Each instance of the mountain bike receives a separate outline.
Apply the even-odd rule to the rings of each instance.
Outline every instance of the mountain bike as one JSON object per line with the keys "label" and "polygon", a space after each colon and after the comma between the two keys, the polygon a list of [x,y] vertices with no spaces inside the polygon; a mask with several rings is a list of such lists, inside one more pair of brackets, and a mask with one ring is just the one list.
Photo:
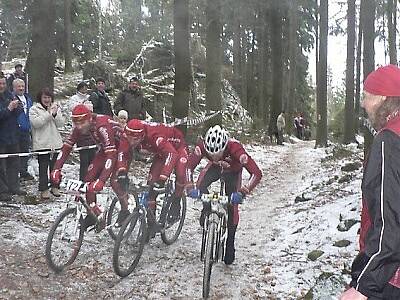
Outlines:
{"label": "mountain bike", "polygon": [[[47,263],[51,269],[57,273],[61,272],[68,266],[72,264],[76,258],[80,250],[83,240],[85,232],[95,230],[97,233],[106,228],[112,238],[115,238],[119,229],[115,224],[120,208],[119,202],[114,192],[107,193],[107,200],[105,206],[105,211],[98,217],[93,214],[86,200],[87,184],[79,180],[67,179],[61,183],[61,188],[65,189],[65,195],[67,207],[56,219],[50,229],[46,244],[45,255]],[[91,226],[84,230],[81,225],[82,221],[87,214],[91,214],[97,220],[95,225]]]}
{"label": "mountain bike", "polygon": [[113,254],[113,266],[116,274],[122,277],[128,276],[136,267],[139,261],[146,243],[158,233],[160,233],[162,241],[168,245],[174,243],[178,238],[183,226],[186,214],[186,198],[184,195],[179,199],[181,208],[179,218],[172,220],[170,217],[170,207],[173,199],[174,189],[174,180],[170,179],[162,190],[158,190],[155,203],[156,209],[154,210],[149,207],[149,203],[147,195],[152,186],[137,186],[134,194],[136,202],[136,207],[128,218],[121,227],[115,242]]}
{"label": "mountain bike", "polygon": [[203,298],[208,298],[210,289],[211,272],[213,264],[223,259],[225,250],[225,243],[227,236],[228,204],[230,206],[229,198],[225,194],[224,183],[222,180],[221,183],[220,192],[213,192],[209,194],[204,194],[200,197],[206,212],[202,233],[201,260],[204,264],[203,275],[203,293],[202,291]]}

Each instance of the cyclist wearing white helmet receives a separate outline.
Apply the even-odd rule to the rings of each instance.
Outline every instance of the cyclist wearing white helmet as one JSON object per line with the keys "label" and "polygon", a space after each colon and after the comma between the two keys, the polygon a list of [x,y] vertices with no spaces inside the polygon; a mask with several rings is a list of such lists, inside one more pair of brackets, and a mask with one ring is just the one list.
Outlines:
{"label": "cyclist wearing white helmet", "polygon": [[[238,205],[244,197],[252,191],[259,182],[262,176],[262,172],[254,161],[247,153],[239,141],[229,137],[228,132],[219,125],[215,125],[207,130],[205,137],[198,142],[193,152],[189,157],[188,168],[192,173],[203,157],[207,158],[209,162],[206,167],[202,170],[196,183],[196,188],[189,192],[189,196],[195,198],[199,197],[202,193],[208,193],[208,187],[214,182],[222,178],[225,182],[225,192],[230,197],[232,205],[228,211],[228,235],[224,260],[225,264],[232,264],[235,258],[235,249],[234,245],[235,235],[239,219]],[[242,185],[241,179],[243,167],[249,172],[251,177],[246,185]],[[201,226],[203,226],[205,214],[208,212],[204,206],[200,219]]]}

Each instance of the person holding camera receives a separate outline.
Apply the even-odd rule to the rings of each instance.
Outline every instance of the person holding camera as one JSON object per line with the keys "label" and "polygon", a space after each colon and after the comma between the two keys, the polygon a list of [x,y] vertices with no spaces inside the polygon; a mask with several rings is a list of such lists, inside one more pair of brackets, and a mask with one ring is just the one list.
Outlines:
{"label": "person holding camera", "polygon": [[[32,129],[33,151],[44,151],[45,153],[38,155],[39,171],[39,186],[40,198],[47,201],[50,197],[49,184],[49,168],[51,172],[57,159],[57,153],[46,153],[47,151],[58,150],[63,146],[62,138],[58,129],[60,127],[65,123],[60,108],[57,103],[54,102],[54,95],[47,87],[38,93],[37,98],[37,102],[31,108],[29,113]],[[51,184],[51,192],[54,196],[59,197],[60,193],[56,184]]]}
{"label": "person holding camera", "polygon": [[[25,153],[30,151],[31,145],[31,129],[29,117],[29,111],[32,106],[32,100],[30,96],[25,92],[25,82],[21,79],[17,78],[12,82],[13,90],[13,97],[18,100],[22,110],[17,119],[19,128],[18,133],[19,144],[19,148],[20,152]],[[20,170],[19,168],[20,179],[29,180],[34,180],[33,176],[27,171],[29,156],[24,156],[20,158]]]}
{"label": "person holding camera", "polygon": [[[0,77],[0,154],[13,154],[19,152],[18,137],[18,124],[17,119],[23,108],[20,104],[19,100],[14,98],[12,94],[7,91],[6,79],[4,77]],[[19,156],[9,157],[0,159],[0,201],[11,201],[11,195],[25,195],[26,193],[20,190],[18,174],[19,168]]]}

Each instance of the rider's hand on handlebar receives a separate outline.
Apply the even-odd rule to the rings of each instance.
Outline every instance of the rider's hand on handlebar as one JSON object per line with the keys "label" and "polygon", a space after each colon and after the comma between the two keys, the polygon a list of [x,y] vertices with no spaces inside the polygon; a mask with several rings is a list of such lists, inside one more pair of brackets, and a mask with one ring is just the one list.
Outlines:
{"label": "rider's hand on handlebar", "polygon": [[159,180],[153,184],[153,190],[156,192],[160,192],[164,191],[165,181],[163,180]]}
{"label": "rider's hand on handlebar", "polygon": [[126,172],[120,172],[117,177],[117,181],[119,185],[123,187],[125,190],[129,185],[129,178]]}
{"label": "rider's hand on handlebar", "polygon": [[100,192],[103,188],[105,183],[99,179],[96,179],[98,180],[89,183],[88,185],[87,192],[94,193]]}
{"label": "rider's hand on handlebar", "polygon": [[196,199],[198,199],[201,197],[201,193],[200,190],[195,188],[195,189],[190,190],[188,193],[188,197]]}
{"label": "rider's hand on handlebar", "polygon": [[51,172],[50,177],[52,183],[57,185],[60,184],[62,175],[60,169],[55,169]]}
{"label": "rider's hand on handlebar", "polygon": [[232,204],[241,204],[243,202],[244,194],[240,192],[233,192],[231,195],[230,199]]}

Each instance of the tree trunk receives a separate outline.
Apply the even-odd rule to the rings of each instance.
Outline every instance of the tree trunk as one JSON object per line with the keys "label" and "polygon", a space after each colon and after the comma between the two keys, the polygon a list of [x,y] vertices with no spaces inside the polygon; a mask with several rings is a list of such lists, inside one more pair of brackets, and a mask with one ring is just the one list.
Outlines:
{"label": "tree trunk", "polygon": [[[172,113],[175,118],[182,118],[188,116],[191,79],[190,49],[189,46],[190,37],[189,30],[189,0],[174,0],[174,43],[175,65],[175,73],[174,96],[172,108]],[[186,127],[182,128],[185,133],[186,131]]]}
{"label": "tree trunk", "polygon": [[[220,0],[207,0],[206,14],[207,16],[206,41],[206,99],[207,109],[210,111],[219,111],[222,109],[221,86],[221,66],[222,52],[221,41],[222,27],[220,17]],[[222,124],[222,116],[220,115],[206,122],[206,127],[217,124]]]}
{"label": "tree trunk", "polygon": [[102,21],[103,23],[101,4],[100,0],[96,0],[97,4],[98,14],[98,60],[102,60]]}
{"label": "tree trunk", "polygon": [[347,49],[346,72],[346,99],[345,106],[344,139],[344,143],[347,144],[352,142],[355,140],[354,123],[354,61],[355,33],[355,0],[348,0],[347,19]]}
{"label": "tree trunk", "polygon": [[65,37],[64,49],[65,67],[64,72],[67,73],[72,72],[72,31],[71,16],[72,18],[71,11],[71,0],[64,0],[64,39]]}
{"label": "tree trunk", "polygon": [[396,39],[396,29],[397,19],[396,21],[397,15],[397,0],[388,0],[387,5],[387,10],[388,28],[389,50],[390,64],[398,65],[397,64],[397,60]]}
{"label": "tree trunk", "polygon": [[[295,111],[295,103],[296,79],[296,59],[298,51],[299,46],[297,34],[298,26],[299,26],[298,19],[298,5],[297,0],[295,0],[290,3],[289,12],[289,68],[288,91],[288,102],[286,115],[287,120],[292,120],[294,117]],[[292,122],[287,122],[288,127],[290,123]]]}
{"label": "tree trunk", "polygon": [[327,56],[328,34],[328,0],[321,0],[320,3],[319,38],[319,55],[318,74],[317,97],[317,128],[316,143],[316,147],[320,146],[325,147],[327,144]]}
{"label": "tree trunk", "polygon": [[279,0],[274,0],[272,4],[271,17],[271,48],[272,70],[273,77],[272,81],[272,95],[270,111],[269,129],[268,131],[270,135],[271,135],[277,132],[276,121],[279,114],[282,108],[282,79],[283,73],[282,50],[282,13]]}
{"label": "tree trunk", "polygon": [[[319,10],[317,9],[315,11],[315,48],[316,50],[315,55],[316,63],[315,67],[316,75],[316,87],[318,87],[318,83],[319,73],[318,69],[319,67],[319,17]],[[319,0],[315,0],[316,6],[318,9],[319,5]]]}
{"label": "tree trunk", "polygon": [[242,26],[240,30],[241,42],[242,47],[241,48],[240,55],[241,77],[240,75],[241,83],[240,81],[241,87],[241,103],[244,108],[248,108],[248,90],[247,79],[248,59],[247,55],[248,51],[248,45],[247,36],[245,32],[244,26]]}
{"label": "tree trunk", "polygon": [[53,0],[38,0],[28,8],[31,20],[31,35],[32,39],[26,65],[29,76],[29,92],[34,98],[42,88],[47,87],[53,90],[54,84],[55,50],[55,4]]}
{"label": "tree trunk", "polygon": [[258,72],[259,76],[258,81],[258,85],[259,93],[257,109],[257,116],[261,121],[265,121],[265,106],[267,102],[267,96],[266,92],[267,92],[266,86],[267,78],[267,56],[266,58],[267,50],[267,33],[266,29],[267,29],[266,9],[265,4],[261,4],[259,8],[259,35],[258,33],[259,38],[258,41],[261,46],[258,50],[259,60]]}
{"label": "tree trunk", "polygon": [[[375,52],[374,48],[375,34],[375,14],[376,8],[374,0],[362,0],[362,8],[363,16],[362,14],[363,34],[364,41],[363,46],[363,70],[364,80],[375,68]],[[373,136],[365,126],[364,129],[364,153],[367,158],[367,154],[372,143]],[[367,117],[367,115],[364,116]]]}
{"label": "tree trunk", "polygon": [[234,2],[233,31],[233,70],[234,86],[241,98],[242,95],[241,90],[242,83],[241,82],[242,67],[241,54],[242,49],[241,40],[241,24],[240,15],[241,17],[240,10],[240,2],[236,1]]}
{"label": "tree trunk", "polygon": [[361,72],[361,68],[362,46],[362,25],[362,2],[361,0],[359,15],[358,35],[356,61],[356,74],[355,101],[355,123],[354,128],[355,126],[355,132],[359,133],[360,103],[360,92]]}

